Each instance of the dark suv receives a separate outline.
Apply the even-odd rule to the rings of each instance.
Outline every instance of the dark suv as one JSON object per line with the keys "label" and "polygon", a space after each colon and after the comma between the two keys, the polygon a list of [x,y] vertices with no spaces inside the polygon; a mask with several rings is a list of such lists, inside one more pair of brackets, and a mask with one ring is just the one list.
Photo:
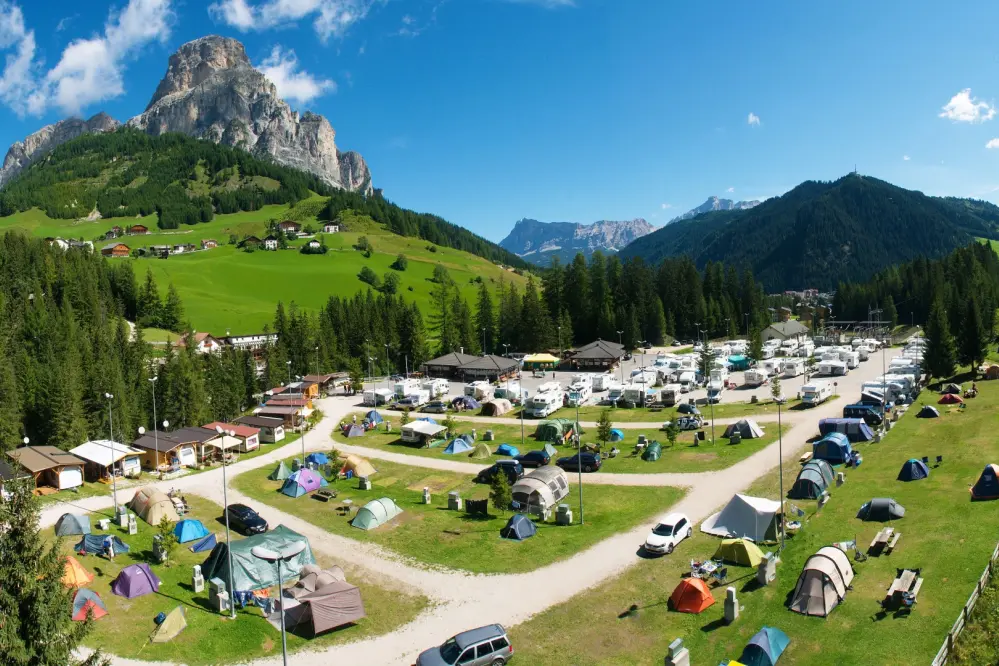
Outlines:
{"label": "dark suv", "polygon": [[508,480],[511,485],[524,475],[524,469],[520,462],[516,460],[500,460],[493,465],[481,471],[476,478],[476,482],[485,483],[491,482],[494,476],[501,471],[506,474]]}
{"label": "dark suv", "polygon": [[524,454],[518,455],[515,459],[525,467],[531,467],[535,468],[544,466],[549,464],[551,457],[545,450],[535,450]]}
{"label": "dark suv", "polygon": [[557,460],[556,465],[566,471],[578,471],[581,467],[583,472],[592,472],[600,469],[602,463],[600,455],[592,452],[582,452],[569,457],[564,457]]}
{"label": "dark suv", "polygon": [[268,530],[268,524],[258,513],[246,505],[240,504],[228,505],[227,511],[230,527],[240,533],[246,536],[263,533]]}

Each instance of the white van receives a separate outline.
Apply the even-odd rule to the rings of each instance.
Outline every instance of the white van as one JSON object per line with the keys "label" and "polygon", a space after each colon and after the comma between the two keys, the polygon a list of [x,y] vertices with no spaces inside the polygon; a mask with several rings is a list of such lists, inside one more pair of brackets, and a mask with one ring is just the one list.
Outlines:
{"label": "white van", "polygon": [[829,376],[842,376],[847,374],[848,370],[846,363],[838,360],[824,360],[818,364],[817,374]]}
{"label": "white van", "polygon": [[680,373],[678,382],[681,387],[681,392],[684,393],[690,392],[696,388],[696,376],[693,370],[687,370]]}
{"label": "white van", "polygon": [[803,359],[788,359],[784,364],[783,377],[788,378],[798,377],[804,373],[805,363]]}
{"label": "white van", "polygon": [[823,381],[816,382],[803,386],[801,392],[803,405],[808,406],[815,406],[820,404],[831,397],[833,392],[833,387],[829,382]]}
{"label": "white van", "polygon": [[537,393],[527,401],[526,411],[526,415],[536,418],[545,418],[562,407],[563,401],[561,392],[550,391],[542,393]]}
{"label": "white van", "polygon": [[759,386],[767,382],[769,378],[769,376],[764,370],[752,368],[745,371],[744,374],[744,384],[750,386]]}
{"label": "white van", "polygon": [[774,376],[779,375],[782,371],[782,361],[778,359],[770,359],[762,361],[760,365],[761,369],[769,375],[767,376]]}

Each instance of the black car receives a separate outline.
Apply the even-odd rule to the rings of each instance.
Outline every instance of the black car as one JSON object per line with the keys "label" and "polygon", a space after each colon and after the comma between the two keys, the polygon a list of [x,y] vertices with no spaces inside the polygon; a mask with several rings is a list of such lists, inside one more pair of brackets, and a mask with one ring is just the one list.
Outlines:
{"label": "black car", "polygon": [[476,478],[476,482],[485,483],[491,482],[494,476],[501,470],[505,473],[510,484],[514,483],[524,475],[524,469],[520,462],[516,460],[500,460],[493,465],[481,471]]}
{"label": "black car", "polygon": [[584,452],[571,456],[558,459],[556,465],[566,471],[578,471],[581,464],[583,472],[592,472],[600,469],[602,462],[599,454],[588,452]]}
{"label": "black car", "polygon": [[258,513],[246,505],[240,504],[228,505],[227,511],[230,527],[245,536],[264,533],[268,530],[268,525],[266,521],[260,517]]}
{"label": "black car", "polygon": [[528,467],[535,468],[547,465],[550,463],[551,457],[545,450],[537,450],[516,456],[515,460],[520,463],[523,467]]}

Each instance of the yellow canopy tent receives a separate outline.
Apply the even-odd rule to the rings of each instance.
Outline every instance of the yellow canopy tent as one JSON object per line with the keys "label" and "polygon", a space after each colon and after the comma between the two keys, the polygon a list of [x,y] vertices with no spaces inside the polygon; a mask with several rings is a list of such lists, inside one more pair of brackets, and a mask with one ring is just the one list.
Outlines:
{"label": "yellow canopy tent", "polygon": [[555,356],[545,353],[528,355],[523,358],[524,369],[554,369],[560,360]]}
{"label": "yellow canopy tent", "polygon": [[344,468],[353,472],[355,477],[368,477],[377,472],[368,460],[352,454],[348,454],[344,459]]}

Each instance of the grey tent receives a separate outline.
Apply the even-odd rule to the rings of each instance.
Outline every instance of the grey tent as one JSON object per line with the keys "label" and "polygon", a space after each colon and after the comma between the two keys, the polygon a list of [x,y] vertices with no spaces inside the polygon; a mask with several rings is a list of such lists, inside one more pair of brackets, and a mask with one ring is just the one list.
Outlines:
{"label": "grey tent", "polygon": [[791,599],[789,610],[806,615],[825,617],[844,599],[855,575],[849,560],[843,551],[836,547],[825,546],[808,559],[800,575]]}
{"label": "grey tent", "polygon": [[818,499],[834,480],[833,468],[824,460],[815,459],[808,462],[800,471],[788,494],[789,499]]}
{"label": "grey tent", "polygon": [[938,418],[940,415],[938,409],[930,405],[924,405],[921,409],[917,415],[917,418]]}
{"label": "grey tent", "polygon": [[762,429],[755,420],[749,419],[742,419],[737,422],[729,425],[724,432],[723,436],[730,439],[734,434],[738,433],[742,439],[750,439],[763,437],[764,433]]}
{"label": "grey tent", "polygon": [[268,477],[270,480],[281,481],[288,479],[291,475],[291,471],[283,461],[280,461],[273,471]]}
{"label": "grey tent", "polygon": [[55,528],[55,534],[59,536],[86,535],[91,533],[91,529],[89,517],[84,515],[79,515],[66,513],[61,516],[56,523]]}
{"label": "grey tent", "polygon": [[722,511],[711,516],[701,523],[701,530],[706,533],[725,538],[743,537],[758,543],[778,540],[779,516],[781,510],[781,502],[739,494],[736,494]]}
{"label": "grey tent", "polygon": [[875,498],[863,505],[857,515],[857,517],[865,521],[876,521],[881,522],[899,519],[905,516],[905,509],[893,499],[889,498]]}
{"label": "grey tent", "polygon": [[352,623],[366,616],[359,588],[343,580],[325,580],[314,592],[298,597],[299,605],[289,608],[285,613],[285,620],[289,630],[306,637],[313,637],[341,626]]}
{"label": "grey tent", "polygon": [[404,511],[390,498],[384,497],[368,502],[365,506],[360,509],[351,522],[351,526],[367,530],[374,529],[396,517]]}
{"label": "grey tent", "polygon": [[[262,546],[278,552],[301,540],[307,545],[303,551],[283,564],[283,576],[290,578],[297,576],[306,564],[316,564],[307,538],[283,525],[279,525],[268,532],[233,541],[229,550],[226,543],[218,543],[202,565],[202,571],[205,579],[220,578],[228,584],[232,577],[236,591],[256,590],[278,585],[277,566],[255,557],[250,551],[255,546]],[[230,578],[228,568],[228,556],[231,549],[233,574]]]}
{"label": "grey tent", "polygon": [[960,395],[962,392],[962,388],[960,384],[952,383],[948,383],[941,392],[943,394],[951,394]]}
{"label": "grey tent", "polygon": [[[81,554],[99,554],[105,551],[104,543],[109,535],[103,534],[86,534],[74,547],[74,552]],[[130,549],[128,545],[121,541],[119,537],[115,536],[111,536],[114,554],[128,553]]]}

